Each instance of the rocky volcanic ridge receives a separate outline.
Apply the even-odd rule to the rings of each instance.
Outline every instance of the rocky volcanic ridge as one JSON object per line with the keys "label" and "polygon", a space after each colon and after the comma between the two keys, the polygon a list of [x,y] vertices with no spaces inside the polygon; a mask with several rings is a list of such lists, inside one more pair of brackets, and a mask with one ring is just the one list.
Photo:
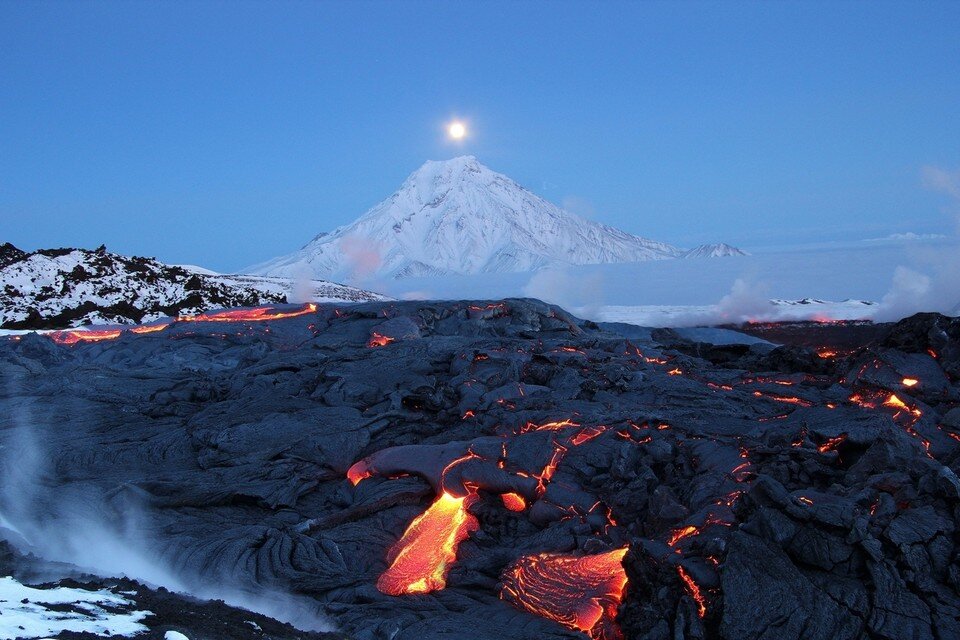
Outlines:
{"label": "rocky volcanic ridge", "polygon": [[[240,310],[174,323],[152,333],[125,332],[92,340],[30,335],[0,343],[0,372],[9,383],[0,396],[0,439],[4,477],[20,479],[16,493],[3,493],[0,511],[37,555],[50,556],[82,527],[135,520],[144,550],[187,584],[217,584],[254,593],[267,588],[310,599],[344,634],[357,639],[511,638],[931,639],[960,638],[957,541],[960,433],[960,320],[925,313],[882,328],[865,343],[838,347],[836,331],[817,346],[695,343],[677,332],[584,322],[534,300],[453,303],[377,303]],[[31,448],[42,464],[24,470]]]}
{"label": "rocky volcanic ridge", "polygon": [[103,246],[93,251],[65,248],[25,252],[6,242],[0,249],[0,329],[58,329],[105,323],[128,324],[147,322],[170,316],[196,314],[213,309],[287,302],[294,289],[304,289],[296,293],[303,298],[318,301],[347,302],[385,300],[384,296],[347,286],[323,281],[311,281],[298,284],[290,279],[237,275],[223,275],[160,263],[152,258],[128,257],[109,252]]}

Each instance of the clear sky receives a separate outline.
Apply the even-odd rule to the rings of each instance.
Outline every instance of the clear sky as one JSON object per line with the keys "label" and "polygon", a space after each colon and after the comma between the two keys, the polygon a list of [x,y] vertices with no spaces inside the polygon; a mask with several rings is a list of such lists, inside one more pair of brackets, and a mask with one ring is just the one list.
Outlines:
{"label": "clear sky", "polygon": [[[0,239],[27,248],[100,245],[118,251],[230,271],[296,249],[319,232],[349,222],[390,193],[424,161],[468,153],[557,204],[634,233],[684,246],[724,240],[751,249],[794,243],[872,238],[893,233],[954,233],[943,194],[922,187],[923,168],[960,169],[960,2],[567,3],[499,2],[18,2],[0,0]],[[442,125],[456,115],[470,123],[470,137],[456,146],[445,139]]]}

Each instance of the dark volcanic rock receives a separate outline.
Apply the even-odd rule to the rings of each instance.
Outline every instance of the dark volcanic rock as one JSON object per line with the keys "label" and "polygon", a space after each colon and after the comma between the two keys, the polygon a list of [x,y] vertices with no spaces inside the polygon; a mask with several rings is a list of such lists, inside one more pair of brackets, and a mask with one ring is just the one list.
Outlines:
{"label": "dark volcanic rock", "polygon": [[[955,321],[939,316],[918,316],[891,327],[855,330],[875,342],[844,341],[841,326],[829,326],[829,338],[851,350],[845,357],[824,357],[802,344],[821,344],[813,333],[785,347],[693,342],[677,334],[582,322],[535,300],[476,302],[320,305],[315,313],[273,322],[179,322],[161,332],[66,346],[36,335],[0,343],[0,458],[4,479],[0,515],[20,532],[10,539],[40,555],[89,567],[106,563],[93,538],[174,576],[180,584],[199,593],[283,594],[313,603],[317,614],[353,638],[368,640],[573,638],[584,634],[501,600],[502,573],[522,556],[541,553],[592,554],[629,547],[623,564],[628,581],[617,619],[626,639],[959,638],[957,520],[960,507],[958,400]],[[478,526],[460,545],[443,590],[391,597],[376,589],[392,546],[440,494],[476,496],[467,506]],[[249,638],[249,631],[197,624],[198,637]],[[170,607],[182,597],[151,589],[146,608]],[[267,632],[262,637],[301,637],[286,627]],[[12,569],[27,575],[30,563],[16,555]],[[509,492],[523,500],[513,511],[501,497]],[[183,599],[185,610],[203,613],[203,605]],[[249,615],[223,611],[226,621]]]}

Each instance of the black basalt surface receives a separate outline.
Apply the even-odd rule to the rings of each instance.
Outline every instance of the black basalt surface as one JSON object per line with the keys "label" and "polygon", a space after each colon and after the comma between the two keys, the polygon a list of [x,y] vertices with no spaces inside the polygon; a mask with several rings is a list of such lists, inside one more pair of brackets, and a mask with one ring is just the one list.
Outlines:
{"label": "black basalt surface", "polygon": [[[290,594],[316,603],[322,616],[350,638],[370,640],[581,638],[585,635],[499,599],[501,573],[520,556],[544,552],[593,553],[630,546],[624,562],[628,583],[616,620],[626,639],[955,639],[960,637],[960,565],[957,557],[960,321],[927,313],[869,333],[871,341],[824,359],[805,346],[694,344],[675,333],[585,322],[535,300],[495,302],[381,303],[319,308],[315,314],[261,323],[177,323],[161,332],[66,346],[36,334],[0,342],[0,453],[4,481],[0,514],[20,531],[16,544],[50,558],[69,547],[72,534],[94,525],[110,530],[190,588]],[[444,589],[423,595],[387,596],[375,589],[389,549],[442,488],[478,487],[479,498],[470,508],[480,528],[462,543]],[[541,493],[530,479],[563,444],[563,455]],[[352,485],[346,471],[364,457],[384,470]],[[527,497],[528,510],[509,512],[498,496],[510,490]],[[472,459],[444,475],[436,470],[468,452]],[[569,419],[569,426],[537,428]]]}

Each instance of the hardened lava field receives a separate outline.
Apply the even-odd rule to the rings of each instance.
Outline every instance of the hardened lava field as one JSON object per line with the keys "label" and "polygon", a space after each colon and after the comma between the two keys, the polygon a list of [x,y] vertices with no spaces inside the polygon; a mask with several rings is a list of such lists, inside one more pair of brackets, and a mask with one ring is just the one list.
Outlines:
{"label": "hardened lava field", "polygon": [[768,336],[792,334],[790,345],[730,343],[728,330],[671,331],[585,322],[535,300],[280,306],[199,315],[152,327],[23,336],[0,343],[0,439],[4,477],[16,479],[16,491],[4,491],[0,511],[42,557],[73,547],[84,528],[107,528],[192,588],[215,584],[250,593],[270,590],[315,603],[319,614],[353,639],[416,640],[427,638],[723,638],[727,639],[960,638],[957,542],[960,434],[960,321],[929,313],[848,334],[838,325],[768,328]]}

